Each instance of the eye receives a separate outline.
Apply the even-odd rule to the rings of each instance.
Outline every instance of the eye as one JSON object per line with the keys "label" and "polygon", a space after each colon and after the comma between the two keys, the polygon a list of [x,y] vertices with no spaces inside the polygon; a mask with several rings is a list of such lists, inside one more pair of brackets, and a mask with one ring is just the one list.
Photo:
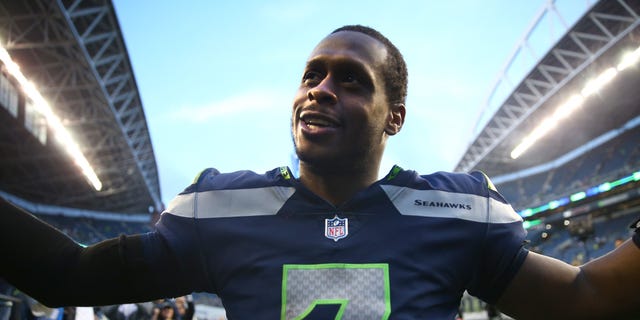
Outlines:
{"label": "eye", "polygon": [[343,76],[342,82],[350,84],[355,84],[359,82],[359,81],[358,77],[354,74],[350,73],[348,73]]}
{"label": "eye", "polygon": [[369,78],[359,73],[353,73],[349,72],[344,74],[341,78],[342,85],[345,89],[358,91],[362,90],[366,90],[368,91],[373,90],[373,85]]}
{"label": "eye", "polygon": [[318,83],[322,80],[322,75],[321,73],[316,71],[311,70],[305,72],[302,79],[302,83],[308,86],[312,86],[317,84]]}

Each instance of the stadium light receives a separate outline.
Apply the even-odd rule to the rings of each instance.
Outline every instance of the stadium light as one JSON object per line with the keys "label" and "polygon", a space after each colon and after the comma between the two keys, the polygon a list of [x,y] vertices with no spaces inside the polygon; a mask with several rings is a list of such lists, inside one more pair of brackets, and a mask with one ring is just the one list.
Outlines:
{"label": "stadium light", "polygon": [[97,191],[102,190],[102,184],[92,167],[69,132],[62,123],[58,116],[54,112],[46,100],[42,96],[34,84],[27,79],[22,73],[18,64],[15,63],[6,49],[0,44],[0,60],[5,66],[9,74],[18,82],[26,96],[33,102],[36,111],[40,113],[46,120],[48,125],[52,130],[54,135],[75,164],[79,167],[82,173],[93,188]]}
{"label": "stadium light", "polygon": [[601,89],[617,75],[617,69],[612,67],[607,69],[594,79],[588,82],[585,86],[581,91],[581,95],[586,98],[593,94],[597,92]]}
{"label": "stadium light", "polygon": [[617,67],[617,71],[622,71],[631,66],[637,63],[640,58],[640,47],[637,48],[637,49],[632,52],[628,53],[623,57],[621,62]]}
{"label": "stadium light", "polygon": [[576,94],[558,108],[551,116],[546,119],[527,136],[523,140],[517,147],[513,149],[510,155],[512,159],[516,159],[536,142],[543,137],[550,131],[557,126],[558,122],[568,117],[573,112],[582,105],[584,101],[584,97],[580,94]]}
{"label": "stadium light", "polygon": [[553,115],[556,119],[561,120],[566,118],[578,108],[582,105],[584,101],[584,97],[580,94],[576,94],[563,104],[555,111]]}
{"label": "stadium light", "polygon": [[585,99],[600,90],[614,78],[620,72],[636,64],[640,61],[640,46],[633,51],[625,55],[617,66],[608,68],[595,78],[588,82],[583,89],[557,108],[550,117],[546,119],[539,125],[528,135],[511,151],[510,156],[514,160],[518,158],[527,150],[556,126],[558,122],[568,117],[573,112],[582,105]]}

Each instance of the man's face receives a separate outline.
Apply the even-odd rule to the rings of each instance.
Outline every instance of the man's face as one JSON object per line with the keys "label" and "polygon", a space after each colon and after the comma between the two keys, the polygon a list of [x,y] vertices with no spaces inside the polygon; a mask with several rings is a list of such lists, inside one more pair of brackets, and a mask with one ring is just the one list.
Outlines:
{"label": "man's face", "polygon": [[337,166],[355,166],[366,165],[372,157],[380,157],[384,148],[385,134],[389,111],[382,74],[387,54],[385,46],[375,39],[359,32],[342,31],[331,35],[321,41],[311,54],[304,71],[300,86],[294,100],[292,120],[292,134],[297,154],[301,161],[318,167],[333,168]]}

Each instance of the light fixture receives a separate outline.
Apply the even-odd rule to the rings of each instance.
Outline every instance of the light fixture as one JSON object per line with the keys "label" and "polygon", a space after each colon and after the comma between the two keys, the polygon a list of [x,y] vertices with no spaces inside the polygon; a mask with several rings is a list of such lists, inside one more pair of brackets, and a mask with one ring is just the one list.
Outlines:
{"label": "light fixture", "polygon": [[11,58],[9,53],[4,47],[0,45],[0,59],[6,68],[7,72],[18,82],[28,99],[32,101],[36,111],[40,113],[46,120],[53,133],[66,152],[80,169],[82,173],[93,188],[99,192],[102,188],[102,184],[92,167],[69,132],[64,126],[58,116],[55,114],[50,106],[37,89],[35,85],[26,78],[22,73],[19,66]]}
{"label": "light fixture", "polygon": [[583,89],[579,93],[574,95],[567,101],[556,109],[550,117],[546,119],[540,124],[528,135],[511,151],[510,156],[512,159],[516,159],[520,156],[541,138],[543,137],[556,126],[558,122],[566,118],[583,104],[584,100],[600,90],[616,76],[620,72],[636,64],[640,59],[640,46],[633,51],[625,55],[621,60],[617,67],[611,67],[605,70],[595,78],[587,82]]}

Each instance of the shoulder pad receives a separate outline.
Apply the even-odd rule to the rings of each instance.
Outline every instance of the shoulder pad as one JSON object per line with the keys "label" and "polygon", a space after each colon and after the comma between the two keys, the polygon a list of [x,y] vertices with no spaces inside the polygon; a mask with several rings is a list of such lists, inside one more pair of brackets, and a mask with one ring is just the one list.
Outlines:
{"label": "shoulder pad", "polygon": [[215,175],[213,176],[220,174],[220,173],[217,169],[213,168],[209,168],[202,170],[194,179],[191,184],[198,184],[202,179],[208,175]]}

